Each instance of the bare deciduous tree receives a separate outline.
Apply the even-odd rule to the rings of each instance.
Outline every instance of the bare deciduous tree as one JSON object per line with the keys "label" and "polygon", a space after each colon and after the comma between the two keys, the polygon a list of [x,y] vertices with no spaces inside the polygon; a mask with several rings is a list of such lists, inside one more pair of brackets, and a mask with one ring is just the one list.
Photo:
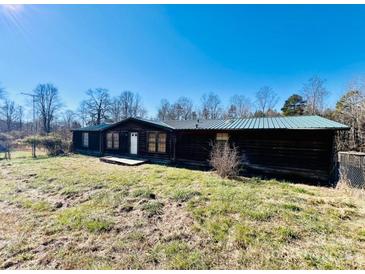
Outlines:
{"label": "bare deciduous tree", "polygon": [[1,87],[0,88],[0,100],[4,99],[5,97],[5,89]]}
{"label": "bare deciduous tree", "polygon": [[226,112],[225,116],[228,118],[246,118],[250,116],[251,116],[251,106],[252,104],[250,100],[243,95],[233,95],[230,100],[230,104]]}
{"label": "bare deciduous tree", "polygon": [[68,129],[72,129],[76,122],[77,122],[76,119],[77,116],[75,112],[71,110],[67,110],[62,113],[62,124]]}
{"label": "bare deciduous tree", "polygon": [[4,104],[1,108],[1,115],[5,121],[6,123],[6,127],[7,131],[11,131],[13,128],[14,122],[16,121],[17,117],[16,107],[14,101],[6,100],[5,100]]}
{"label": "bare deciduous tree", "polygon": [[307,83],[304,84],[303,89],[303,96],[307,103],[307,113],[313,115],[319,114],[323,112],[324,108],[324,101],[325,97],[329,94],[328,90],[325,88],[324,83],[325,85],[325,80],[320,78],[319,76],[314,76],[309,79]]}
{"label": "bare deciduous tree", "polygon": [[159,120],[186,120],[193,119],[194,114],[193,109],[193,103],[191,99],[187,97],[181,96],[174,104],[170,104],[170,102],[169,101],[165,99],[161,100],[157,116]]}
{"label": "bare deciduous tree", "polygon": [[192,118],[193,103],[192,100],[186,97],[181,97],[173,104],[170,115],[176,116],[174,118],[177,120],[188,120]]}
{"label": "bare deciduous tree", "polygon": [[89,117],[89,113],[87,108],[86,103],[85,101],[82,101],[77,111],[77,115],[79,118],[81,122],[81,125],[84,126],[88,125],[88,123],[92,120]]}
{"label": "bare deciduous tree", "polygon": [[350,126],[350,130],[347,134],[343,134],[339,137],[341,140],[341,144],[346,145],[340,148],[342,149],[357,150],[361,151],[365,150],[365,93],[360,90],[351,90],[341,97],[341,98],[336,105],[335,117],[338,121]]}
{"label": "bare deciduous tree", "polygon": [[143,107],[142,100],[139,94],[138,93],[134,93],[130,91],[126,91],[122,92],[118,99],[119,99],[120,103],[121,111],[121,116],[122,118],[135,117],[145,117],[147,113],[146,109]]}
{"label": "bare deciduous tree", "polygon": [[281,113],[273,109],[269,109],[265,114],[265,117],[276,117],[281,116]]}
{"label": "bare deciduous tree", "polygon": [[170,119],[170,112],[171,106],[170,102],[166,99],[162,99],[158,108],[157,118],[161,121],[168,120]]}
{"label": "bare deciduous tree", "polygon": [[19,130],[21,131],[23,127],[23,123],[24,111],[22,106],[20,105],[18,106],[17,107],[17,115],[16,113],[18,124]]}
{"label": "bare deciduous tree", "polygon": [[90,89],[86,92],[87,98],[86,100],[82,101],[80,105],[80,109],[79,113],[83,115],[82,119],[85,118],[85,124],[99,125],[108,118],[108,114],[110,110],[110,101],[109,90],[102,88],[98,88],[94,89]]}
{"label": "bare deciduous tree", "polygon": [[60,135],[64,140],[68,140],[72,138],[71,129],[75,129],[80,127],[81,126],[78,120],[78,116],[77,113],[69,109],[61,113],[60,118],[58,121],[57,126],[54,126],[55,131],[57,131],[58,135]]}
{"label": "bare deciduous tree", "polygon": [[205,119],[219,119],[222,113],[221,105],[221,101],[218,95],[212,92],[208,94],[204,94],[201,99],[200,117],[201,117]]}
{"label": "bare deciduous tree", "polygon": [[263,86],[265,87],[260,88],[258,92],[256,94],[256,101],[258,109],[259,112],[266,116],[269,110],[273,110],[278,102],[279,98],[272,88],[268,86]]}
{"label": "bare deciduous tree", "polygon": [[61,108],[61,104],[58,93],[58,89],[52,84],[48,83],[46,84],[40,84],[36,87],[34,91],[36,102],[36,107],[40,117],[42,124],[43,131],[47,134],[51,132],[52,123],[55,117],[56,112]]}
{"label": "bare deciduous tree", "polygon": [[121,120],[122,118],[122,110],[121,101],[118,97],[112,99],[110,109],[111,119],[115,122],[117,122]]}

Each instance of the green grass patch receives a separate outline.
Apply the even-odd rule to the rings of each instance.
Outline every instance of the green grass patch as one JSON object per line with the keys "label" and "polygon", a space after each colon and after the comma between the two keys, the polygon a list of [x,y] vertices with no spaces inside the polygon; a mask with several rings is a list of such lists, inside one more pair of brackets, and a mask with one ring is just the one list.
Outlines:
{"label": "green grass patch", "polygon": [[218,218],[213,218],[207,221],[206,226],[207,231],[210,235],[214,241],[219,242],[225,240],[226,240],[229,231],[232,225],[232,221],[230,218],[226,217],[220,217]]}
{"label": "green grass patch", "polygon": [[34,160],[27,153],[16,153],[12,161],[0,161],[0,235],[6,246],[0,252],[0,262],[17,262],[12,268],[42,269],[46,268],[77,269],[359,269],[365,268],[365,200],[342,190],[256,178],[222,179],[213,173],[151,164],[131,167],[101,163],[98,158],[77,155],[51,158],[44,156]]}
{"label": "green grass patch", "polygon": [[316,195],[311,191],[310,191],[301,187],[294,187],[293,186],[292,191],[296,193],[305,194],[313,196]]}
{"label": "green grass patch", "polygon": [[300,237],[299,233],[294,229],[288,226],[284,226],[286,227],[278,227],[277,230],[279,237],[280,241],[287,242],[295,240],[298,240]]}
{"label": "green grass patch", "polygon": [[143,203],[142,210],[146,213],[148,217],[152,217],[152,216],[161,214],[164,206],[164,204],[158,201],[149,201],[144,204]]}
{"label": "green grass patch", "polygon": [[42,200],[32,200],[25,198],[20,198],[20,197],[16,199],[16,202],[22,207],[26,208],[31,209],[38,212],[45,212],[50,211],[52,207],[49,202]]}
{"label": "green grass patch", "polygon": [[192,198],[196,196],[200,196],[201,194],[201,193],[197,191],[187,190],[176,190],[173,194],[172,196],[173,200],[177,201],[178,202],[184,202],[188,201]]}
{"label": "green grass patch", "polygon": [[209,269],[209,266],[202,255],[199,250],[194,250],[188,246],[185,242],[179,241],[173,241],[168,243],[156,246],[154,250],[150,254],[150,258],[154,261],[161,262],[165,264],[168,269],[185,270],[190,270]]}
{"label": "green grass patch", "polygon": [[296,211],[298,212],[302,210],[302,208],[294,204],[285,204],[284,203],[283,208],[291,211]]}
{"label": "green grass patch", "polygon": [[64,226],[74,229],[85,229],[91,232],[102,232],[107,231],[111,229],[114,223],[109,219],[111,218],[106,218],[103,214],[95,212],[92,206],[81,205],[83,206],[65,209],[58,214],[57,219],[58,223]]}
{"label": "green grass patch", "polygon": [[140,188],[142,189],[138,189],[134,191],[133,190],[132,196],[141,198],[145,198],[149,199],[150,198],[154,198],[155,196],[155,195],[150,189],[146,188]]}
{"label": "green grass patch", "polygon": [[256,241],[257,237],[257,232],[251,227],[252,226],[239,224],[235,226],[235,228],[234,237],[236,245],[240,248],[244,248],[245,249]]}
{"label": "green grass patch", "polygon": [[365,229],[359,229],[357,233],[357,239],[362,242],[365,242]]}
{"label": "green grass patch", "polygon": [[257,221],[261,221],[263,222],[268,221],[276,215],[274,211],[271,209],[258,209],[256,210],[250,210],[245,212],[250,219]]}

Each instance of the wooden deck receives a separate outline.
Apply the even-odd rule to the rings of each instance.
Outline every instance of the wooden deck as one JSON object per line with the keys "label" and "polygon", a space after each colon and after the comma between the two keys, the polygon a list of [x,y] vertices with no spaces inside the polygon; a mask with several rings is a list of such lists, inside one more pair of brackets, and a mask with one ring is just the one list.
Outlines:
{"label": "wooden deck", "polygon": [[104,157],[99,158],[100,160],[100,161],[108,163],[115,164],[131,166],[135,166],[143,164],[149,161],[145,159],[135,159],[123,158],[110,156],[106,156]]}

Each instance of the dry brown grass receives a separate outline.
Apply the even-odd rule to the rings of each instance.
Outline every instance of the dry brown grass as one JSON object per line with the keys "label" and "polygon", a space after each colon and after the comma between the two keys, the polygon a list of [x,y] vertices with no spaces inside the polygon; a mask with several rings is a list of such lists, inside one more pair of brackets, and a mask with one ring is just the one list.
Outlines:
{"label": "dry brown grass", "polygon": [[264,181],[256,178],[236,180],[222,179],[210,172],[204,172],[153,165],[145,165],[137,167],[125,167],[102,163],[96,158],[75,155],[68,157],[49,158],[42,156],[35,160],[22,153],[17,153],[13,161],[0,161],[0,268],[7,269],[234,269],[363,269],[365,265],[365,201],[349,194],[346,190],[291,184],[274,180]]}
{"label": "dry brown grass", "polygon": [[345,179],[340,180],[336,186],[336,189],[340,191],[348,194],[356,199],[361,199],[365,200],[365,189],[363,188],[358,188],[351,186],[351,184],[348,180],[344,178]]}

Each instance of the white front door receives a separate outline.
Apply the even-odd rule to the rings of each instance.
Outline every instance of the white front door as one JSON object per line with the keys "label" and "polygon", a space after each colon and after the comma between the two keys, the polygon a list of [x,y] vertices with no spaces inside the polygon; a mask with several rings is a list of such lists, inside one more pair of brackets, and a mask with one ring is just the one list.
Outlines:
{"label": "white front door", "polygon": [[136,132],[131,132],[130,137],[130,154],[137,154],[138,137],[138,133]]}

